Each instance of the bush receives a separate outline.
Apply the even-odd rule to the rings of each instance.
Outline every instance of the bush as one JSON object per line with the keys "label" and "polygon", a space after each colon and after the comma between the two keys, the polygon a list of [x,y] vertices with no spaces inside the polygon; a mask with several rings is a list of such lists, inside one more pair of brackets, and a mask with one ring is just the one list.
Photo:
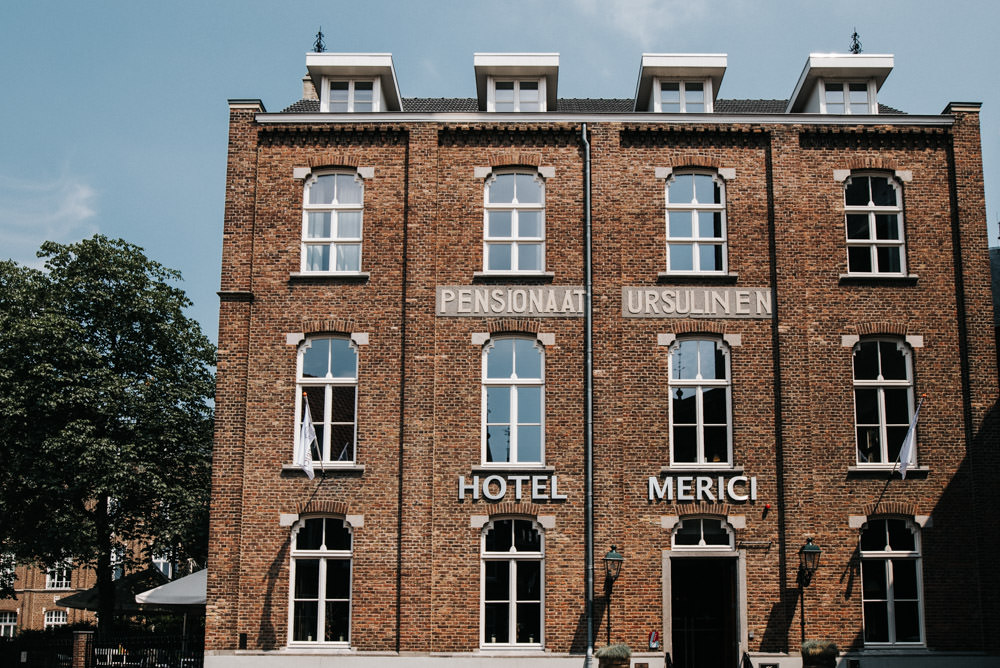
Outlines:
{"label": "bush", "polygon": [[595,652],[595,656],[598,658],[615,659],[629,659],[631,656],[631,651],[629,646],[624,643],[617,643],[602,647]]}

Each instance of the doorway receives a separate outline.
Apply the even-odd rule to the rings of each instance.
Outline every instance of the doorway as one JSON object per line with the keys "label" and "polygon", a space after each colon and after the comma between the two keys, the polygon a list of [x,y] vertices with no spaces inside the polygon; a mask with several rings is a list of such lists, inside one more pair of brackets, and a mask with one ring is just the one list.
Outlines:
{"label": "doorway", "polygon": [[672,661],[675,668],[732,668],[738,665],[739,635],[737,608],[737,560],[730,558],[679,558],[671,560],[670,594],[671,616]]}

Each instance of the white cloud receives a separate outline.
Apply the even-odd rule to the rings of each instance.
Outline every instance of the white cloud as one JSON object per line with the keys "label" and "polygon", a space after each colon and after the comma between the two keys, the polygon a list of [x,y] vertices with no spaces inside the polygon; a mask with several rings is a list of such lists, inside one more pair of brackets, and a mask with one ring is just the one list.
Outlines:
{"label": "white cloud", "polygon": [[682,26],[710,17],[712,10],[707,2],[692,2],[688,0],[571,0],[582,15],[592,17],[607,23],[616,30],[637,43],[643,49],[654,48],[659,51],[669,51],[669,36]]}
{"label": "white cloud", "polygon": [[98,227],[88,221],[96,215],[97,192],[81,180],[65,175],[48,179],[32,180],[0,175],[0,259],[12,258],[19,262],[33,266],[42,265],[35,254],[43,241],[71,242],[96,233]]}

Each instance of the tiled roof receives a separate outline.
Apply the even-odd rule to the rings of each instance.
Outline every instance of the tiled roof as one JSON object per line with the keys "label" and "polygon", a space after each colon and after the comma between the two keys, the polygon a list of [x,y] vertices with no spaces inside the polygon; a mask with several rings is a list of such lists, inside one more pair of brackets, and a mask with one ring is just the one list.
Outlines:
{"label": "tiled roof", "polygon": [[632,111],[634,103],[633,99],[605,99],[583,98],[560,98],[557,102],[557,111],[573,113],[576,112],[599,113],[627,113]]}
{"label": "tiled roof", "polygon": [[404,98],[402,102],[404,110],[408,112],[474,112],[478,111],[478,102],[476,98]]}
{"label": "tiled roof", "polygon": [[320,100],[302,99],[284,109],[279,113],[318,113],[320,110]]}
{"label": "tiled roof", "polygon": [[728,114],[783,114],[787,105],[787,100],[781,99],[717,99],[714,104],[714,113]]}

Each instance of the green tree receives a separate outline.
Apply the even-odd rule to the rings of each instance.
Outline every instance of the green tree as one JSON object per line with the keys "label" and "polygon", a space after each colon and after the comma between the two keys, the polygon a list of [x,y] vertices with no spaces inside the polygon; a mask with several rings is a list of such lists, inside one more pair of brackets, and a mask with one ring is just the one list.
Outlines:
{"label": "green tree", "polygon": [[113,623],[113,556],[122,553],[129,557],[134,546],[144,546],[143,558],[170,551],[179,558],[205,559],[211,450],[214,347],[184,310],[190,303],[183,291],[173,285],[181,275],[149,259],[138,246],[98,235],[74,244],[44,243],[37,255],[45,261],[44,271],[0,261],[0,548],[19,560],[49,565],[68,559],[96,569],[99,592],[99,629],[105,633]]}

